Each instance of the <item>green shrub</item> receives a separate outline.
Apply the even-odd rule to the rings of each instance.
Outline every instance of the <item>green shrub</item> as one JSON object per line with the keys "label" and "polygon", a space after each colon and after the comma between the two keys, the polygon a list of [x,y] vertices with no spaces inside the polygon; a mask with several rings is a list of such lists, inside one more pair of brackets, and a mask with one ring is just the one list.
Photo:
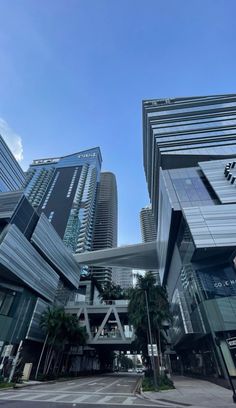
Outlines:
{"label": "green shrub", "polygon": [[14,383],[2,382],[0,384],[0,389],[5,388],[11,388],[15,386],[15,384]]}
{"label": "green shrub", "polygon": [[171,379],[170,379],[165,375],[159,376],[157,379],[158,384],[158,388],[156,389],[154,384],[153,373],[151,372],[147,372],[148,375],[144,377],[142,384],[142,387],[143,391],[162,391],[171,389],[175,388]]}
{"label": "green shrub", "polygon": [[148,376],[148,377],[143,378],[142,385],[143,392],[144,391],[157,391],[155,387],[153,378],[152,378]]}

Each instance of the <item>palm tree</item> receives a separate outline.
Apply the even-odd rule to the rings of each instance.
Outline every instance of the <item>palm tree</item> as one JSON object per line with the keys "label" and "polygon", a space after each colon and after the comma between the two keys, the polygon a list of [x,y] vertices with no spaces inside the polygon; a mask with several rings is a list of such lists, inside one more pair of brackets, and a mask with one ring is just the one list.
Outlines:
{"label": "palm tree", "polygon": [[106,282],[105,284],[101,285],[101,291],[99,295],[99,296],[102,300],[106,302],[112,300],[124,299],[126,296],[125,297],[125,292],[121,287],[121,286],[114,284],[116,283],[110,282]]}
{"label": "palm tree", "polygon": [[134,327],[136,334],[136,344],[142,351],[144,356],[148,356],[147,349],[147,344],[151,342],[149,337],[148,326],[146,296],[147,295],[152,335],[154,343],[158,344],[159,354],[161,360],[162,350],[162,342],[164,342],[164,338],[162,338],[163,322],[170,321],[171,317],[167,295],[165,288],[161,286],[155,285],[155,279],[150,271],[144,276],[138,276],[137,286],[130,291],[130,299],[128,309],[129,318],[130,322]]}
{"label": "palm tree", "polygon": [[75,344],[84,345],[87,337],[84,328],[79,327],[79,321],[77,317],[72,315],[66,314],[63,308],[54,306],[53,308],[48,307],[41,317],[41,327],[46,332],[46,336],[36,372],[36,379],[37,377],[40,365],[44,351],[47,344],[47,352],[45,357],[43,374],[47,375],[51,371],[54,375],[56,371],[59,371],[63,358],[64,349],[66,344]]}
{"label": "palm tree", "polygon": [[[36,371],[35,378],[36,380],[37,378],[41,362],[46,346],[48,342],[51,343],[51,349],[52,347],[52,340],[55,335],[58,331],[60,324],[59,325],[60,320],[60,316],[62,313],[63,309],[55,307],[51,307],[47,306],[49,307],[42,313],[41,318],[40,325],[43,330],[46,334],[46,336],[44,342],[39,360]],[[47,363],[49,355],[50,355],[50,349],[48,349],[47,355],[45,360],[45,364]]]}

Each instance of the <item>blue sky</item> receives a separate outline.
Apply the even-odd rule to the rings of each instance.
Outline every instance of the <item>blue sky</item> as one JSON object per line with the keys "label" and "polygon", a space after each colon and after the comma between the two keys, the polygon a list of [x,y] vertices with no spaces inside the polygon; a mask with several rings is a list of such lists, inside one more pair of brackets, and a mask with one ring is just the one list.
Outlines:
{"label": "blue sky", "polygon": [[235,92],[236,64],[236,26],[235,22],[236,0],[60,0],[0,0],[1,23],[0,28],[0,130],[19,157],[23,154],[22,166],[26,169],[31,161],[36,158],[64,155],[95,146],[101,146],[103,158],[103,170],[113,171],[117,176],[119,203],[119,244],[140,242],[139,214],[140,208],[148,203],[148,197],[142,162],[142,138],[141,101],[145,99]]}

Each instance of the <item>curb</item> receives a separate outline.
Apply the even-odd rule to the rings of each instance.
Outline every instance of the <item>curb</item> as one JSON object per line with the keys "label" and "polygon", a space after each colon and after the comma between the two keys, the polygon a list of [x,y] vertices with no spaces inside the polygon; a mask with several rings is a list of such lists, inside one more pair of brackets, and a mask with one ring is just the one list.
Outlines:
{"label": "curb", "polygon": [[51,380],[49,381],[45,381],[34,383],[22,383],[14,384],[16,385],[11,388],[23,388],[28,387],[41,385],[48,384],[52,384],[57,382],[59,382],[55,380]]}
{"label": "curb", "polygon": [[145,394],[142,390],[142,387],[140,390],[140,394],[143,398],[144,399],[148,400],[152,402],[157,403],[161,402],[165,404],[166,403],[170,404],[174,404],[181,407],[189,407],[193,405],[186,403],[182,403],[178,401],[176,401],[165,399],[153,399],[146,395]]}

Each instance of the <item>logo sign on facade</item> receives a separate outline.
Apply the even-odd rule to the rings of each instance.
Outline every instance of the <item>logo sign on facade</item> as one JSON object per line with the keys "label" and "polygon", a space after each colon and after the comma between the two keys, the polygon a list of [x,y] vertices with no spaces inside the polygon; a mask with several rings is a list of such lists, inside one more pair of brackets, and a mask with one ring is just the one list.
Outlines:
{"label": "logo sign on facade", "polygon": [[229,348],[232,349],[236,348],[236,337],[231,337],[233,338],[226,339],[226,341],[228,345]]}
{"label": "logo sign on facade", "polygon": [[227,280],[224,280],[217,282],[214,283],[214,286],[215,288],[226,287],[232,286],[236,284],[236,279],[231,279]]}
{"label": "logo sign on facade", "polygon": [[151,358],[152,354],[154,356],[158,356],[157,345],[158,344],[148,344],[148,354]]}

